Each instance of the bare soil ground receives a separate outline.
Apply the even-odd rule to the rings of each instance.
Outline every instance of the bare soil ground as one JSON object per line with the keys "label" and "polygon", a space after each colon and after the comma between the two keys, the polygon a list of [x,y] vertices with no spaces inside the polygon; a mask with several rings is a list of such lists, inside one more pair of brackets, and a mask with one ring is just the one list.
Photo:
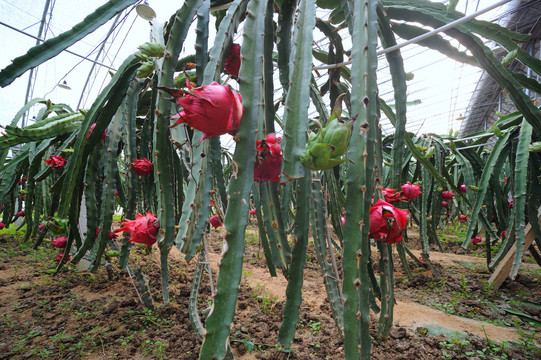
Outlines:
{"label": "bare soil ground", "polygon": [[[139,301],[130,275],[115,268],[109,271],[104,268],[95,273],[70,268],[56,275],[50,274],[57,252],[46,244],[37,250],[4,232],[0,238],[0,359],[196,359],[201,342],[192,328],[187,312],[191,281],[196,262],[187,263],[176,251],[170,257],[171,304],[166,306],[161,305],[159,258],[156,249],[149,255],[136,246],[132,250],[131,265],[142,269],[148,279],[156,307],[154,311],[145,309]],[[377,315],[373,315],[372,328],[373,332],[372,359],[541,359],[539,329],[505,313],[504,308],[520,310],[537,319],[541,316],[535,308],[524,305],[524,300],[541,303],[541,272],[535,266],[522,269],[516,282],[506,281],[499,291],[493,291],[485,283],[490,275],[482,259],[470,256],[449,261],[450,255],[432,253],[431,257],[442,276],[437,279],[427,268],[411,265],[415,275],[413,280],[407,280],[400,265],[396,264],[396,303],[393,327],[388,337],[376,337]],[[303,299],[296,337],[288,353],[276,344],[285,298],[286,281],[283,276],[269,277],[255,231],[251,228],[246,237],[247,250],[236,315],[231,330],[232,346],[238,359],[343,359],[343,343],[332,319],[313,245],[309,245],[303,290]],[[223,237],[223,230],[213,231],[209,241],[210,258],[215,276]],[[210,302],[210,289],[207,275],[204,280],[199,303],[202,318]]]}

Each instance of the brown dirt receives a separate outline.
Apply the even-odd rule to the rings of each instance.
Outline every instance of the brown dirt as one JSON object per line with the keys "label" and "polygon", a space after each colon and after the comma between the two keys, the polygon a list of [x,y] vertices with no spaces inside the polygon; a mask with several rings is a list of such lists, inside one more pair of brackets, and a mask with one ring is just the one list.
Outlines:
{"label": "brown dirt", "polygon": [[[192,328],[186,311],[195,262],[187,263],[174,251],[170,261],[171,301],[170,306],[160,306],[161,299],[159,261],[156,251],[149,255],[137,248],[132,249],[132,266],[140,266],[147,277],[157,306],[155,311],[144,310],[137,297],[129,276],[115,269],[110,275],[103,267],[96,273],[72,270],[55,275],[47,274],[57,253],[47,247],[36,251],[26,247],[22,249],[12,237],[0,237],[1,255],[0,278],[0,359],[196,359],[200,342]],[[487,293],[481,282],[490,275],[480,264],[466,266],[462,263],[441,261],[433,253],[431,257],[444,277],[436,280],[426,268],[414,268],[415,276],[413,281],[406,280],[398,263],[395,273],[397,280],[394,326],[386,338],[376,338],[377,317],[373,314],[373,359],[444,359],[446,355],[454,359],[483,359],[469,354],[490,350],[492,360],[500,357],[502,350],[496,350],[493,341],[517,341],[522,347],[509,346],[505,350],[508,359],[535,359],[535,333],[525,340],[524,331],[531,334],[535,329],[504,313],[501,308],[512,307],[528,311],[519,302],[527,290],[528,299],[541,302],[541,280],[535,270],[522,270],[515,283],[506,282],[499,292]],[[343,359],[343,343],[330,316],[330,310],[313,247],[309,245],[300,317],[297,333],[290,353],[281,352],[276,345],[287,283],[283,276],[270,277],[254,234],[251,230],[247,235],[247,250],[236,315],[231,328],[232,345],[238,359]],[[210,257],[215,277],[221,249],[223,231],[213,231],[209,243]],[[207,276],[203,283],[199,308],[203,312],[211,295]],[[247,350],[253,344],[254,349],[251,355]]]}

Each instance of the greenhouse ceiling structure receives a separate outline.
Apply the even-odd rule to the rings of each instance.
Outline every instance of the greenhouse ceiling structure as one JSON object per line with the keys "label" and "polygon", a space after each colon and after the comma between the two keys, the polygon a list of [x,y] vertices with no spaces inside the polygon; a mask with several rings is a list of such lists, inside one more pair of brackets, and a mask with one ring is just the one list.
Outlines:
{"label": "greenhouse ceiling structure", "polygon": [[[0,125],[7,125],[16,112],[32,97],[42,97],[67,104],[74,108],[88,108],[120,63],[141,44],[149,40],[151,23],[138,15],[133,5],[91,34],[82,39],[61,54],[20,77],[7,89],[0,89],[0,98],[4,105],[0,110]],[[413,79],[408,82],[408,130],[417,134],[428,133],[444,134],[450,131],[459,131],[464,136],[490,123],[492,114],[487,110],[504,106],[497,85],[492,86],[481,69],[466,63],[451,60],[446,56],[415,43],[402,48],[406,71],[413,73]],[[6,67],[12,59],[25,53],[27,49],[43,40],[54,37],[68,30],[106,1],[102,0],[87,2],[76,2],[65,0],[0,0],[0,35],[5,41],[6,50],[0,56],[0,67]],[[458,2],[457,10],[468,16],[490,21],[522,33],[538,32],[541,5],[539,0],[523,1],[508,1],[499,6],[494,6],[497,2],[493,0],[467,0]],[[381,98],[392,105],[392,87],[385,57],[382,53],[379,57],[378,78]],[[152,0],[150,4],[157,14],[154,22],[165,22],[173,11],[181,5],[183,1]],[[325,64],[315,61],[314,66],[318,84],[322,85],[329,79]],[[316,48],[328,50],[329,42],[316,28],[314,40]],[[392,125],[383,118],[382,123],[383,133],[393,133]],[[192,49],[195,38],[194,33],[183,50],[185,55]],[[351,43],[349,35],[344,29],[339,32],[345,44]],[[324,20],[328,19],[331,11],[320,10],[317,16]],[[29,114],[27,121],[31,122],[33,114]],[[498,48],[487,42],[497,52]],[[315,108],[310,115],[315,117]]]}

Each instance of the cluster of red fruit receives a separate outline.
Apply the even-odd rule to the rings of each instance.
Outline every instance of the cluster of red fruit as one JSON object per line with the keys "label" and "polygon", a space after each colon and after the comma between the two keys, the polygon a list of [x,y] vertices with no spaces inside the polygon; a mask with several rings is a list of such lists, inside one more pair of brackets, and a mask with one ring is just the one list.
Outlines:
{"label": "cluster of red fruit", "polygon": [[420,185],[408,183],[401,185],[401,191],[396,191],[391,188],[383,188],[382,193],[384,198],[377,201],[375,205],[370,208],[370,223],[369,236],[374,239],[388,243],[395,243],[402,240],[402,232],[407,224],[408,211],[396,208],[391,204],[401,201],[403,202],[415,200],[421,194]]}

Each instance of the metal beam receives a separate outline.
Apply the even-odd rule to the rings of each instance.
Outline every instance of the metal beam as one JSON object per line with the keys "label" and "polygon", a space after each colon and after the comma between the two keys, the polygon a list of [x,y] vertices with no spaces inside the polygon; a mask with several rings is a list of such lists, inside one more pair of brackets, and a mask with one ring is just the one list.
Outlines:
{"label": "metal beam", "polygon": [[[44,8],[36,42],[36,46],[42,42],[41,38],[47,21],[48,11],[49,13],[50,0],[46,0]],[[33,83],[37,76],[37,72],[38,68],[31,68],[30,71],[27,86],[24,103],[26,105],[30,99],[32,95],[33,91]],[[25,127],[27,125],[28,117],[28,111],[23,114],[21,122],[21,127]]]}
{"label": "metal beam", "polygon": [[113,22],[110,28],[103,41],[102,45],[101,45],[93,63],[90,70],[81,93],[81,95],[77,106],[77,110],[80,107],[83,100],[86,89],[90,81],[90,78],[92,75],[98,62],[97,62],[103,51],[106,45],[108,39],[113,32],[122,14],[123,13],[119,13]]}
{"label": "metal beam", "polygon": [[[486,8],[471,14],[463,17],[452,22],[421,35],[401,43],[381,50],[377,52],[378,56],[386,53],[400,49],[408,45],[416,43],[439,33],[455,27],[463,23],[473,19],[480,15],[500,6],[505,4],[513,0],[502,0]],[[336,68],[351,64],[351,61],[315,67],[314,66],[313,70],[320,70]]]}
{"label": "metal beam", "polygon": [[[104,67],[113,71],[117,71],[117,69],[99,62],[93,60],[88,58],[88,57],[81,55],[69,50],[65,49],[64,52],[74,55],[88,61],[96,64],[97,65]],[[44,40],[33,35],[29,34],[14,27],[10,25],[0,21],[0,25],[4,26],[22,34],[37,40],[42,41]]]}

